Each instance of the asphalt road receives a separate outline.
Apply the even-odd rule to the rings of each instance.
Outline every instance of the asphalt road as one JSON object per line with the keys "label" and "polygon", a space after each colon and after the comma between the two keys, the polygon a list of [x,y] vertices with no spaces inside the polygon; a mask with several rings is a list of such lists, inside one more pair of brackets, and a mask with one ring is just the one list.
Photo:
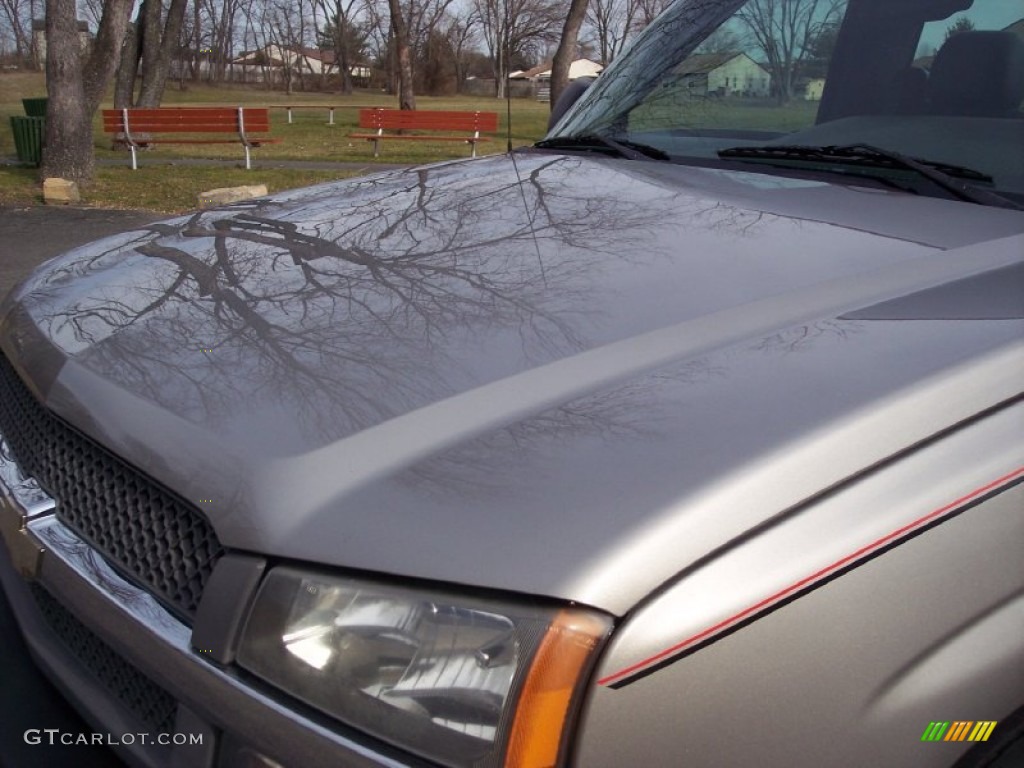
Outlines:
{"label": "asphalt road", "polygon": [[0,296],[6,295],[10,288],[40,263],[75,246],[168,216],[144,212],[49,206],[38,206],[25,208],[0,207]]}
{"label": "asphalt road", "polygon": [[[91,729],[84,723],[32,663],[6,601],[0,591],[0,765],[4,768],[119,768],[123,765],[107,748],[86,746],[33,745],[26,743],[24,735],[27,730],[57,728],[66,733],[91,733]],[[38,264],[75,246],[161,218],[151,213],[63,207],[33,207],[29,208],[0,208],[0,296],[4,295]]]}

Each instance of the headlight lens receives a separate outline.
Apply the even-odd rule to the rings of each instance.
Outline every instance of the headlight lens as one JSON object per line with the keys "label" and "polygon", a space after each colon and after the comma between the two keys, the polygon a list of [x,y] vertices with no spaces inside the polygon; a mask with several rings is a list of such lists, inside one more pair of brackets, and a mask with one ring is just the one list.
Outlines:
{"label": "headlight lens", "polygon": [[610,619],[590,611],[518,606],[321,575],[284,567],[273,570],[262,585],[246,626],[238,656],[240,665],[307,703],[351,725],[401,747],[452,766],[494,765],[525,766],[553,765],[557,758],[562,733],[583,679],[599,645],[611,629]]}

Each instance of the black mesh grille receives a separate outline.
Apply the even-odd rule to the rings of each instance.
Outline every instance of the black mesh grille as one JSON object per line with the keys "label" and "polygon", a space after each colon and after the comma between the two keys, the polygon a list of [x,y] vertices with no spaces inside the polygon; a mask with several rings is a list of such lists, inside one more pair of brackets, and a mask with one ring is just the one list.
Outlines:
{"label": "black mesh grille", "polygon": [[109,560],[116,569],[143,586],[189,621],[193,617],[208,577],[223,550],[212,528],[198,509],[92,442],[42,407],[28,390],[4,356],[0,354],[0,430],[23,471],[34,478],[56,500],[58,518],[78,532]]}
{"label": "black mesh grille", "polygon": [[43,588],[33,581],[31,588],[32,594],[46,622],[74,657],[88,670],[107,692],[155,732],[173,733],[177,706],[175,699],[93,633]]}

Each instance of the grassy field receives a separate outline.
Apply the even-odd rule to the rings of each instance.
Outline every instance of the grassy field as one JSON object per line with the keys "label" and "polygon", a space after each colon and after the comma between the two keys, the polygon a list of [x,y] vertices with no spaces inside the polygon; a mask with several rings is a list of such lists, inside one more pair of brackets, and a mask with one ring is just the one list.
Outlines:
{"label": "grassy field", "polygon": [[[145,167],[131,172],[126,152],[112,150],[110,136],[103,134],[98,114],[94,126],[96,158],[115,158],[126,166],[99,166],[95,182],[84,192],[85,203],[99,206],[176,212],[195,208],[197,193],[213,187],[266,183],[271,192],[351,175],[353,171],[309,171],[259,168],[260,160],[289,160],[353,162],[371,166],[375,163],[421,163],[468,156],[467,146],[454,142],[383,142],[380,158],[373,158],[371,142],[347,138],[358,129],[356,105],[396,107],[394,96],[366,92],[348,96],[320,93],[287,94],[256,88],[225,88],[192,85],[181,91],[172,83],[166,91],[163,105],[248,105],[321,104],[345,107],[335,112],[335,125],[327,125],[327,109],[294,111],[292,124],[287,123],[285,109],[272,109],[272,136],[281,140],[253,151],[254,171],[171,165],[182,158],[216,158],[239,161],[244,157],[240,145],[166,145],[143,154],[147,160],[167,160],[167,166]],[[15,154],[8,116],[23,114],[21,98],[45,96],[45,84],[41,73],[12,73],[0,75],[0,157]],[[464,97],[441,98],[417,97],[417,108],[496,111],[500,114],[500,128],[493,141],[479,145],[480,154],[503,152],[506,146],[506,104],[495,99]],[[0,165],[0,204],[30,204],[41,200],[37,170]],[[532,143],[545,133],[548,105],[528,100],[512,101],[512,139],[515,146]]]}

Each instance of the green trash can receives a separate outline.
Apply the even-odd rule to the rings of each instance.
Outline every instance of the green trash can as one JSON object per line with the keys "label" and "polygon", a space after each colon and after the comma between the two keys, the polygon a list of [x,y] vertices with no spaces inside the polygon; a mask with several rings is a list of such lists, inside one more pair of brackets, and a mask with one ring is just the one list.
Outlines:
{"label": "green trash can", "polygon": [[46,112],[48,99],[45,97],[38,97],[36,98],[27,98],[22,100],[25,115],[32,117],[46,117]]}
{"label": "green trash can", "polygon": [[17,157],[19,161],[30,164],[37,167],[41,164],[43,140],[45,132],[45,117],[31,117],[11,116],[10,118]]}

